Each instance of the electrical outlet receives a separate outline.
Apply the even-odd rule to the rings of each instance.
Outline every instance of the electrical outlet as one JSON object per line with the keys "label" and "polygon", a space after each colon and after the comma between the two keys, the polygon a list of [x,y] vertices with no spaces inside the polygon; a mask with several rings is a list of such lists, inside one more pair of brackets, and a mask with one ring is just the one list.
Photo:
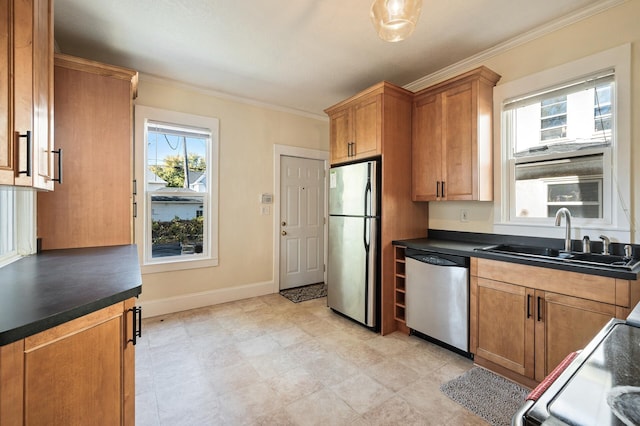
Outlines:
{"label": "electrical outlet", "polygon": [[270,215],[270,206],[266,205],[262,205],[261,208],[261,214],[264,215]]}
{"label": "electrical outlet", "polygon": [[461,209],[460,212],[460,221],[463,222],[468,222],[468,210],[464,209]]}

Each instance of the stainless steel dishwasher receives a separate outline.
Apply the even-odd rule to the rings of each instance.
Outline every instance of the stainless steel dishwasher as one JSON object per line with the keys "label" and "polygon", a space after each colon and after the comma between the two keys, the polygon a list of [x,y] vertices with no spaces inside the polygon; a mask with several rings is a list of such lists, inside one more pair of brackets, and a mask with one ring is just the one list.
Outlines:
{"label": "stainless steel dishwasher", "polygon": [[435,253],[407,248],[405,252],[406,266],[406,323],[409,328],[429,338],[435,339],[449,347],[469,356],[469,257]]}

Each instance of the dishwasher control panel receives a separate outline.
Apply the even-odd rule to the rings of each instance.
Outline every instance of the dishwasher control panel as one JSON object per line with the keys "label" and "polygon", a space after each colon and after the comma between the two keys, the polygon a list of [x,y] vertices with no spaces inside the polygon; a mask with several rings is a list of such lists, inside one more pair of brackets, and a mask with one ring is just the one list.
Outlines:
{"label": "dishwasher control panel", "polygon": [[407,249],[404,255],[408,258],[411,258],[423,263],[440,266],[454,266],[469,267],[469,258],[465,257],[440,253],[434,253],[413,249]]}
{"label": "dishwasher control panel", "polygon": [[445,266],[455,266],[456,263],[443,258],[438,256],[430,255],[424,255],[420,256],[413,256],[411,257],[421,262],[430,264],[434,265]]}

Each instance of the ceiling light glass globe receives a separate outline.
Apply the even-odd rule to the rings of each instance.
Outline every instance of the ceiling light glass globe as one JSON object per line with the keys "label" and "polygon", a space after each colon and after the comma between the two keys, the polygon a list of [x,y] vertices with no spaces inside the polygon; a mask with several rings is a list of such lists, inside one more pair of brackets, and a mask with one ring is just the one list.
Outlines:
{"label": "ceiling light glass globe", "polygon": [[386,41],[393,42],[404,40],[414,31],[416,23],[420,15],[422,4],[422,0],[375,0],[371,7],[370,17],[377,32],[380,38]]}

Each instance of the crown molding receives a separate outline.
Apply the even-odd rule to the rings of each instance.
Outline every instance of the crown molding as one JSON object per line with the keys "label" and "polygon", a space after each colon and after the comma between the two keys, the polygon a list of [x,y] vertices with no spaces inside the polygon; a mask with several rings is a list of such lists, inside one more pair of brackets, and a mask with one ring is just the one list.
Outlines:
{"label": "crown molding", "polygon": [[572,14],[559,18],[539,27],[524,33],[477,54],[430,74],[404,86],[405,89],[415,92],[450,78],[483,64],[487,60],[509,50],[539,38],[580,21],[591,17],[611,8],[615,7],[628,1],[629,0],[606,0],[586,7]]}
{"label": "crown molding", "polygon": [[139,73],[139,80],[152,83],[163,84],[209,96],[258,107],[299,116],[312,119],[328,122],[328,117],[324,115],[315,114],[291,108],[284,107],[264,102],[259,101],[205,88],[180,81],[157,76],[149,74]]}

